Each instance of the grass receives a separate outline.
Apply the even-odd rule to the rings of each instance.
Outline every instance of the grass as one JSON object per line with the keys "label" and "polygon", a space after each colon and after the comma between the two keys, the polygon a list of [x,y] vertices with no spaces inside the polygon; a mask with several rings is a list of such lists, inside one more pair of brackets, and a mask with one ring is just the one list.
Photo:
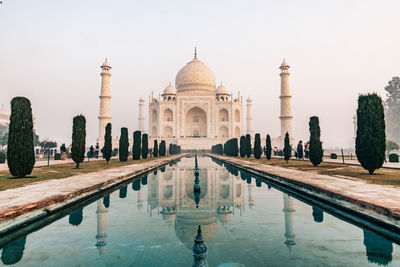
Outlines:
{"label": "grass", "polygon": [[80,164],[80,168],[78,169],[75,168],[75,163],[68,164],[55,166],[42,167],[33,169],[32,174],[24,178],[18,178],[14,177],[8,172],[4,172],[0,173],[0,191],[8,189],[20,187],[34,182],[43,181],[51,179],[59,179],[81,174],[89,173],[112,168],[128,165],[142,163],[147,161],[151,161],[159,158],[152,158],[142,159],[137,161],[129,160],[125,162],[121,162],[117,159],[111,159],[108,165],[105,160],[97,161],[84,162]]}
{"label": "grass", "polygon": [[292,169],[310,172],[313,172],[319,174],[328,175],[340,178],[347,179],[352,179],[356,178],[364,180],[369,183],[387,185],[391,185],[400,186],[400,169],[394,169],[382,168],[375,171],[373,175],[368,174],[368,171],[360,166],[347,165],[343,164],[335,163],[330,163],[324,162],[317,166],[318,167],[313,166],[311,162],[307,160],[290,160],[287,164],[283,159],[273,158],[269,161],[265,158],[262,158],[258,160],[253,157],[248,158],[238,158],[243,159],[253,162]]}

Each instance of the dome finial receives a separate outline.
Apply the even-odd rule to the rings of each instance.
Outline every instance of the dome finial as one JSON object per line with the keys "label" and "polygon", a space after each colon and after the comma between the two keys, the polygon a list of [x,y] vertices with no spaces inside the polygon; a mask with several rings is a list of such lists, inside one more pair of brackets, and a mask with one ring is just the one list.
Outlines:
{"label": "dome finial", "polygon": [[194,58],[197,58],[197,47],[195,46],[194,54]]}

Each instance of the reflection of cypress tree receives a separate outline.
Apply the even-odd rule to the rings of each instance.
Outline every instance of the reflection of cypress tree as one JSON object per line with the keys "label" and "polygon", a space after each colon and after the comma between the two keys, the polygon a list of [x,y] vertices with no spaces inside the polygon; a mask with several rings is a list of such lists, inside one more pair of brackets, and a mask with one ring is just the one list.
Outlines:
{"label": "reflection of cypress tree", "polygon": [[241,174],[241,178],[243,181],[247,180],[250,176],[248,172],[241,170],[240,172]]}
{"label": "reflection of cypress tree", "polygon": [[73,225],[74,226],[79,226],[83,220],[83,209],[80,209],[74,212],[69,215],[69,224]]}
{"label": "reflection of cypress tree", "polygon": [[238,170],[237,168],[232,166],[228,164],[225,165],[227,166],[225,166],[229,173],[230,173],[235,176],[238,176]]}
{"label": "reflection of cypress tree", "polygon": [[127,194],[127,186],[120,188],[119,193],[119,198],[126,198]]}
{"label": "reflection of cypress tree", "polygon": [[109,208],[110,204],[110,196],[108,195],[104,197],[103,200],[103,205],[107,208]]}
{"label": "reflection of cypress tree", "polygon": [[139,191],[140,189],[140,179],[139,179],[135,181],[134,181],[132,185],[133,190],[135,191]]}
{"label": "reflection of cypress tree", "polygon": [[268,190],[269,190],[273,187],[271,185],[268,185]]}
{"label": "reflection of cypress tree", "polygon": [[8,265],[12,265],[17,263],[22,259],[26,241],[26,236],[24,237],[19,239],[8,245],[3,248],[1,258],[3,264]]}
{"label": "reflection of cypress tree", "polygon": [[314,220],[314,221],[319,223],[323,222],[323,210],[315,206],[312,207],[313,211],[312,213]]}
{"label": "reflection of cypress tree", "polygon": [[141,178],[142,184],[143,185],[147,185],[147,182],[148,176],[146,175]]}
{"label": "reflection of cypress tree", "polygon": [[251,179],[252,181],[251,176],[248,177],[246,182],[248,183],[246,184],[251,184]]}
{"label": "reflection of cypress tree", "polygon": [[165,171],[165,166],[164,166],[160,168],[160,170],[163,174]]}
{"label": "reflection of cypress tree", "polygon": [[157,175],[157,169],[155,169],[153,173],[155,175]]}
{"label": "reflection of cypress tree", "polygon": [[256,180],[256,185],[257,187],[261,187],[262,183],[261,184],[261,180],[257,179]]}
{"label": "reflection of cypress tree", "polygon": [[380,265],[388,265],[392,261],[392,257],[393,247],[392,242],[378,235],[371,231],[364,229],[364,244],[366,248],[366,254],[368,261]]}

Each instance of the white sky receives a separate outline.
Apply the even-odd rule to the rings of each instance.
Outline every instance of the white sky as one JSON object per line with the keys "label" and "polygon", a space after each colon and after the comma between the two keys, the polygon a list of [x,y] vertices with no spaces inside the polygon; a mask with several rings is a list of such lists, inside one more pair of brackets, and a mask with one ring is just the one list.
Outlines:
{"label": "white sky", "polygon": [[147,104],[149,92],[161,93],[171,80],[174,84],[175,74],[192,58],[194,45],[198,47],[198,57],[214,71],[218,85],[221,80],[227,88],[235,94],[239,89],[242,95],[252,97],[254,105],[255,131],[276,136],[280,134],[279,107],[280,78],[278,68],[284,56],[290,66],[294,134],[296,138],[308,139],[308,118],[314,114],[320,117],[322,136],[325,147],[352,147],[353,126],[352,120],[357,104],[357,94],[375,91],[384,97],[384,87],[391,78],[399,75],[400,49],[400,1],[337,0],[333,1],[214,1],[87,1],[3,0],[0,11],[0,100],[8,109],[11,98],[18,95],[26,96],[32,101],[37,133],[43,138],[47,137],[60,142],[70,143],[73,116],[83,113],[87,120],[87,144],[94,144],[98,130],[99,97],[101,80],[99,67],[106,56],[113,68],[111,80],[113,128],[113,135],[120,135],[120,127],[128,127],[130,134],[137,128],[138,99],[144,95]]}

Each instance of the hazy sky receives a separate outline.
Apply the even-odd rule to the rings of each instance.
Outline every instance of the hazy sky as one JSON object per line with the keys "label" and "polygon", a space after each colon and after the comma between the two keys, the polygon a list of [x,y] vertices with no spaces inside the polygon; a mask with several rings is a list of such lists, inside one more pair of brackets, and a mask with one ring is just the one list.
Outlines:
{"label": "hazy sky", "polygon": [[296,138],[308,139],[308,118],[313,115],[319,115],[324,146],[348,147],[353,145],[353,130],[352,117],[355,112],[358,94],[376,91],[384,98],[384,87],[391,78],[400,74],[400,15],[400,1],[367,0],[319,1],[216,1],[109,1],[3,0],[0,10],[0,100],[8,109],[11,98],[20,94],[31,99],[36,122],[35,127],[41,138],[47,137],[62,142],[70,143],[73,115],[84,114],[87,120],[87,143],[94,144],[98,131],[99,96],[101,80],[99,67],[106,56],[112,67],[111,88],[112,98],[113,135],[120,135],[120,127],[128,127],[131,134],[137,127],[138,98],[143,95],[147,101],[152,90],[158,95],[170,82],[174,83],[176,74],[193,56],[193,47],[198,46],[198,57],[214,71],[218,85],[221,80],[233,94],[240,90],[242,95],[252,97],[254,105],[255,131],[276,136],[280,135],[279,106],[280,79],[278,68],[284,57],[290,65],[293,119],[293,130]]}

